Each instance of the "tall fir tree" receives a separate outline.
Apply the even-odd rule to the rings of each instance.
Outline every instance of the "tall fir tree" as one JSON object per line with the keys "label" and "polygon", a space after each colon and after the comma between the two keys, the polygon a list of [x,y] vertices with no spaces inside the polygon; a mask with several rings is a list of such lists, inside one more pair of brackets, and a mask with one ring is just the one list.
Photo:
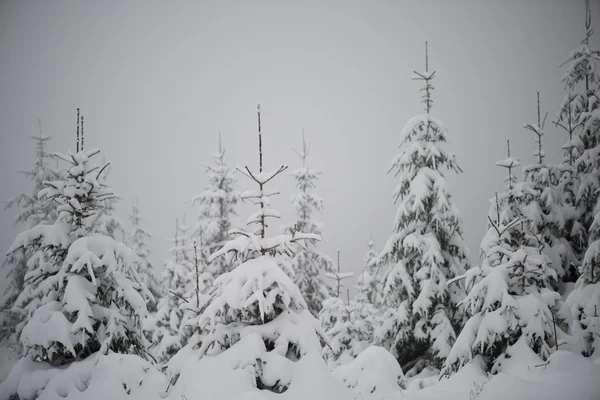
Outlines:
{"label": "tall fir tree", "polygon": [[390,169],[400,180],[393,196],[398,208],[392,234],[381,253],[381,262],[390,266],[386,277],[384,293],[386,304],[389,308],[382,327],[377,334],[379,343],[390,350],[394,354],[405,371],[415,366],[420,369],[426,362],[441,367],[462,325],[462,316],[456,313],[457,304],[464,294],[460,285],[447,286],[447,282],[455,276],[463,274],[468,267],[467,252],[462,236],[461,222],[458,211],[454,205],[443,174],[443,169],[461,172],[453,153],[449,152],[446,144],[448,135],[444,125],[430,115],[432,104],[432,81],[436,72],[429,72],[426,49],[426,67],[423,73],[415,72],[413,78],[424,82],[422,101],[426,112],[409,120],[402,131],[400,153],[396,156]]}
{"label": "tall fir tree", "polygon": [[69,164],[64,179],[47,182],[37,197],[57,202],[59,215],[54,225],[39,224],[17,236],[8,253],[24,248],[44,261],[26,274],[25,280],[36,298],[40,299],[37,308],[24,327],[20,338],[25,349],[26,357],[55,366],[67,364],[87,357],[91,354],[112,352],[146,355],[144,339],[141,333],[140,321],[146,314],[145,302],[152,297],[138,276],[137,270],[140,260],[133,250],[109,237],[102,235],[90,235],[90,224],[104,200],[112,196],[112,189],[103,181],[103,172],[109,164],[100,167],[92,162],[91,158],[99,153],[98,149],[83,151],[83,130],[80,137],[80,120],[78,109],[77,152],[55,155]]}
{"label": "tall fir tree", "polygon": [[[308,306],[309,310],[313,315],[317,316],[322,307],[322,302],[333,295],[332,287],[323,279],[323,274],[333,271],[333,261],[328,257],[318,252],[315,244],[309,243],[306,247],[299,249],[290,260],[291,265],[295,273],[294,281],[299,288]],[[303,131],[302,139],[303,139],[301,152],[295,151],[302,160],[302,167],[290,173],[295,179],[298,192],[292,198],[292,203],[296,210],[297,219],[283,228],[284,232],[291,235],[296,231],[316,234],[323,238],[323,224],[313,220],[313,213],[323,211],[323,200],[311,191],[316,188],[316,182],[321,172],[310,169],[306,166],[306,160],[310,150],[310,144],[306,143]]]}
{"label": "tall fir tree", "polygon": [[[214,156],[214,164],[206,166],[206,173],[208,180],[208,184],[202,193],[192,200],[194,206],[198,208],[199,218],[192,235],[196,240],[201,241],[203,245],[201,249],[205,254],[212,254],[222,247],[226,241],[230,238],[229,233],[232,227],[231,219],[237,215],[236,208],[240,198],[239,194],[235,188],[237,182],[233,171],[228,167],[221,141],[220,133],[218,151]],[[208,265],[206,271],[211,275],[211,282],[223,273],[231,271],[233,267],[225,258],[218,258]]]}
{"label": "tall fir tree", "polygon": [[469,362],[476,355],[483,355],[489,372],[496,373],[502,371],[502,363],[508,356],[510,346],[522,341],[543,359],[547,359],[550,354],[557,346],[557,330],[553,310],[561,296],[551,289],[557,278],[556,271],[549,267],[549,258],[543,254],[538,238],[530,228],[534,226],[521,211],[527,195],[527,185],[517,184],[512,169],[519,166],[519,161],[511,157],[509,149],[507,158],[495,164],[508,170],[506,191],[493,197],[488,219],[487,230],[481,244],[481,249],[484,259],[481,267],[474,267],[455,280],[466,279],[466,286],[470,291],[461,305],[470,318],[459,335],[446,361],[443,372],[448,374],[457,370]]}
{"label": "tall fir tree", "polygon": [[[21,225],[25,229],[30,229],[39,224],[50,224],[55,222],[58,215],[57,210],[57,203],[38,198],[37,193],[43,189],[45,181],[53,181],[59,178],[59,173],[51,164],[55,159],[55,155],[47,153],[46,148],[52,136],[43,134],[40,120],[38,118],[39,130],[39,135],[30,137],[35,143],[35,162],[32,168],[19,172],[32,182],[32,188],[30,193],[23,193],[9,200],[6,204],[7,209],[11,208],[20,210],[14,220],[15,225]],[[9,343],[18,349],[20,347],[18,339],[26,318],[30,316],[35,307],[28,307],[31,300],[28,293],[24,293],[25,281],[25,276],[30,267],[35,268],[36,259],[29,261],[32,257],[32,253],[23,248],[8,254],[2,264],[2,269],[9,269],[5,276],[9,282],[3,296],[0,311],[0,340],[8,339]]]}
{"label": "tall fir tree", "polygon": [[143,261],[138,272],[142,280],[151,293],[155,301],[148,304],[148,311],[152,312],[156,312],[156,302],[164,295],[159,278],[154,268],[149,259],[150,255],[150,251],[145,242],[152,237],[142,226],[142,220],[140,214],[139,207],[136,200],[132,207],[129,217],[132,228],[128,238],[128,244]]}

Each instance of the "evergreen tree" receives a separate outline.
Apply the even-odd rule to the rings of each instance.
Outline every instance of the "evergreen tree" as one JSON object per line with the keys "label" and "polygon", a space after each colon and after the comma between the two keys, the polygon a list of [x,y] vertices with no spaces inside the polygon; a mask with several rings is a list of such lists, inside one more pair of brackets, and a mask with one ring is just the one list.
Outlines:
{"label": "evergreen tree", "polygon": [[466,286],[471,290],[461,305],[470,317],[449,354],[444,367],[445,374],[455,371],[470,361],[474,355],[481,354],[486,360],[488,369],[493,373],[499,372],[509,347],[520,340],[524,340],[528,346],[542,358],[546,359],[557,344],[556,327],[552,310],[561,296],[549,288],[556,282],[557,273],[548,265],[549,258],[542,253],[539,241],[530,228],[532,224],[522,212],[522,205],[525,201],[527,185],[517,184],[511,170],[519,165],[519,160],[510,157],[510,150],[508,158],[497,162],[498,166],[508,168],[507,190],[493,198],[488,218],[487,231],[480,247],[484,258],[481,268],[475,267],[453,281],[466,278]]}
{"label": "evergreen tree", "polygon": [[563,82],[577,101],[573,111],[576,124],[581,126],[577,142],[578,146],[573,169],[577,172],[578,184],[576,198],[576,206],[584,235],[582,252],[583,256],[579,271],[580,275],[575,288],[566,300],[571,307],[574,319],[571,332],[580,339],[582,355],[590,356],[600,353],[600,320],[598,312],[600,305],[600,285],[599,281],[600,271],[600,218],[599,213],[600,203],[600,100],[597,95],[600,83],[600,78],[596,70],[596,64],[600,59],[600,51],[591,49],[589,43],[592,34],[590,0],[586,4],[586,35],[579,48],[572,52]]}
{"label": "evergreen tree", "polygon": [[[155,353],[159,361],[166,362],[180,349],[186,345],[188,339],[192,332],[185,326],[186,312],[185,303],[196,302],[195,296],[196,282],[194,275],[194,262],[189,258],[190,251],[195,250],[187,235],[188,228],[177,220],[176,225],[176,233],[172,241],[174,245],[170,250],[170,255],[165,265],[163,280],[167,288],[167,292],[158,303],[156,317],[156,327],[153,333],[152,340],[156,347]],[[199,275],[199,285],[203,293],[207,291],[206,287],[209,283],[210,277],[207,272]],[[196,309],[201,305],[196,304]]]}
{"label": "evergreen tree", "polygon": [[263,172],[262,138],[259,107],[258,112],[259,130],[259,172],[252,172],[247,166],[244,173],[258,185],[258,190],[246,192],[246,196],[255,200],[261,209],[249,218],[248,224],[259,226],[254,232],[231,230],[238,237],[225,243],[224,247],[210,256],[209,261],[226,254],[229,259],[236,258],[246,260],[230,272],[224,273],[216,279],[210,291],[211,295],[196,323],[205,336],[198,333],[188,346],[199,346],[200,357],[219,356],[225,349],[230,349],[229,354],[240,349],[238,361],[253,373],[257,388],[278,392],[284,392],[289,385],[295,362],[310,352],[320,353],[319,335],[326,340],[318,322],[308,311],[299,289],[288,275],[276,262],[276,255],[289,254],[296,249],[298,241],[319,240],[316,234],[295,232],[291,235],[282,234],[270,238],[266,236],[266,218],[278,216],[277,211],[269,207],[268,197],[275,193],[266,191],[264,186],[287,168],[284,164],[271,172]]}
{"label": "evergreen tree", "polygon": [[[133,227],[132,231],[129,233],[128,244],[143,261],[138,272],[143,282],[152,294],[153,298],[157,301],[162,297],[163,293],[159,279],[149,259],[150,255],[150,251],[145,242],[152,237],[147,231],[142,228],[141,223],[142,222],[138,205],[136,201],[132,206],[131,212],[129,216],[130,221]],[[152,302],[148,304],[148,309],[151,313],[156,311],[156,302]]]}
{"label": "evergreen tree", "polygon": [[25,280],[31,287],[40,304],[23,329],[21,339],[29,358],[56,366],[84,358],[99,351],[105,355],[110,351],[121,353],[130,353],[146,356],[143,337],[140,333],[140,320],[146,313],[145,301],[152,297],[137,275],[139,259],[133,250],[109,237],[101,235],[90,235],[90,223],[105,199],[112,195],[112,190],[103,182],[103,172],[108,165],[100,167],[89,159],[98,154],[99,150],[83,151],[83,134],[79,138],[79,114],[78,110],[77,152],[56,156],[70,164],[63,179],[45,183],[46,187],[39,192],[38,198],[57,202],[59,215],[53,225],[40,224],[18,235],[8,253],[24,248],[36,255],[43,255],[45,261],[26,274]]}
{"label": "evergreen tree", "polygon": [[365,263],[364,264],[363,270],[358,278],[356,287],[358,290],[356,301],[360,303],[368,303],[372,305],[377,309],[381,309],[383,302],[382,289],[384,285],[382,272],[380,270],[379,254],[375,249],[375,242],[371,237],[367,244],[368,246],[368,251],[364,258]]}
{"label": "evergreen tree", "polygon": [[[202,250],[208,254],[212,254],[222,247],[229,238],[229,232],[231,228],[231,218],[237,215],[235,207],[239,201],[239,193],[235,190],[236,182],[234,172],[229,169],[221,143],[221,137],[219,134],[219,143],[218,152],[212,156],[215,160],[213,165],[206,166],[206,174],[208,178],[208,184],[202,193],[191,200],[198,209],[199,217],[192,236],[203,243]],[[218,258],[207,266],[207,271],[211,276],[211,282],[223,273],[231,271],[233,266],[224,258]]]}
{"label": "evergreen tree", "polygon": [[431,82],[436,72],[429,72],[426,61],[426,73],[415,73],[414,79],[425,81],[423,100],[426,114],[417,116],[408,121],[402,133],[401,152],[395,157],[391,170],[400,180],[393,196],[398,208],[392,234],[381,253],[381,262],[390,267],[385,280],[384,297],[389,310],[386,314],[384,324],[378,333],[378,342],[394,354],[405,371],[413,365],[422,366],[424,361],[440,367],[455,340],[455,333],[461,329],[462,316],[456,313],[456,306],[464,293],[459,285],[447,286],[448,280],[463,273],[468,266],[466,249],[462,236],[462,229],[459,214],[453,203],[442,170],[446,169],[457,172],[461,171],[455,160],[455,156],[447,150],[447,131],[441,122],[430,115],[432,104],[431,92],[433,88]]}
{"label": "evergreen tree", "polygon": [[563,188],[559,183],[560,175],[559,168],[550,167],[545,161],[545,155],[542,144],[544,122],[540,120],[540,114],[539,91],[537,96],[537,124],[528,124],[523,127],[534,133],[537,146],[534,156],[536,162],[523,168],[524,181],[523,185],[522,212],[531,225],[530,229],[539,242],[538,246],[542,248],[544,253],[551,261],[551,266],[556,272],[559,281],[572,281],[577,274],[576,268],[577,256],[569,242],[562,236],[566,222],[564,219],[561,192]]}
{"label": "evergreen tree", "polygon": [[[31,136],[30,138],[35,141],[35,162],[33,168],[19,172],[33,183],[31,193],[23,193],[7,202],[6,208],[18,208],[19,212],[14,220],[15,225],[21,225],[26,229],[30,229],[39,224],[53,223],[58,216],[56,203],[37,198],[37,193],[44,188],[43,181],[53,181],[59,178],[59,173],[48,164],[56,158],[51,154],[46,152],[47,143],[51,140],[51,136],[43,134],[39,119],[39,136]],[[3,295],[2,304],[0,308],[0,340],[9,339],[10,344],[15,347],[19,347],[18,339],[25,320],[35,308],[31,309],[28,306],[31,299],[24,293],[25,275],[28,270],[28,260],[32,259],[32,254],[24,249],[20,249],[7,255],[2,265],[3,268],[9,269],[6,276],[9,282]],[[30,266],[34,268],[36,260],[32,260]]]}
{"label": "evergreen tree", "polygon": [[[333,272],[333,263],[330,258],[318,252],[314,244],[308,244],[307,246],[298,250],[290,260],[291,265],[295,273],[294,281],[299,288],[312,314],[317,316],[322,307],[322,302],[332,295],[332,288],[323,280],[323,273]],[[323,200],[311,191],[315,186],[320,172],[309,169],[306,165],[306,159],[310,150],[310,145],[306,143],[303,133],[303,144],[301,152],[295,151],[302,160],[303,166],[290,174],[295,178],[298,193],[292,197],[292,202],[297,212],[297,220],[292,222],[283,228],[284,232],[291,235],[297,230],[308,233],[312,233],[323,237],[323,224],[312,219],[312,213],[323,211]]]}

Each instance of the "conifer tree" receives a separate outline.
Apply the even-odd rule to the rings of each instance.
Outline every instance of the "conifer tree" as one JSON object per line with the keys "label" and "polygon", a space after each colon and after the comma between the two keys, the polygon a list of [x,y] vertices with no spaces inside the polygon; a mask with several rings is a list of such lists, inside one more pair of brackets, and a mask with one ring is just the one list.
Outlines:
{"label": "conifer tree", "polygon": [[392,235],[388,240],[381,254],[381,262],[390,267],[385,280],[385,302],[389,309],[384,319],[385,323],[377,334],[378,342],[394,354],[405,371],[415,365],[420,367],[425,362],[441,366],[462,324],[462,316],[456,314],[456,306],[464,293],[459,285],[447,287],[448,280],[463,273],[468,266],[466,249],[462,236],[462,229],[459,214],[453,203],[443,173],[443,169],[461,172],[454,155],[447,148],[447,130],[441,122],[430,115],[432,104],[432,81],[436,72],[429,72],[426,52],[426,67],[423,73],[416,72],[413,78],[424,82],[422,101],[426,112],[409,120],[402,131],[400,153],[396,156],[390,169],[400,180],[393,196],[398,208]]}
{"label": "conifer tree", "polygon": [[[298,250],[290,260],[291,265],[295,273],[294,281],[299,288],[312,314],[316,316],[322,307],[322,302],[332,295],[332,288],[323,280],[323,273],[333,272],[333,263],[330,258],[318,252],[314,244],[308,244],[307,246]],[[292,197],[292,203],[296,210],[297,219],[283,228],[285,233],[292,234],[297,230],[308,233],[313,233],[323,237],[323,228],[322,223],[313,220],[313,213],[323,211],[323,200],[311,191],[316,187],[316,182],[321,172],[309,169],[305,163],[310,150],[310,144],[307,144],[303,132],[302,139],[302,148],[301,152],[294,150],[302,160],[302,166],[291,173],[296,182],[296,187],[299,192]]]}
{"label": "conifer tree", "polygon": [[346,365],[354,359],[373,342],[373,335],[375,330],[380,324],[379,312],[372,304],[350,300],[345,301],[338,297],[327,298],[323,303],[323,308],[319,316],[320,323],[328,336],[331,346],[323,347],[323,355],[331,369],[341,365]]}
{"label": "conifer tree", "polygon": [[485,358],[488,370],[495,374],[500,371],[509,347],[521,339],[543,359],[547,359],[549,355],[557,346],[557,330],[552,309],[561,296],[550,289],[558,275],[548,264],[549,258],[542,253],[539,241],[529,227],[533,225],[521,211],[524,200],[523,185],[516,184],[512,169],[519,166],[519,161],[511,157],[509,149],[507,158],[495,164],[508,170],[506,191],[493,197],[488,219],[487,231],[480,247],[484,258],[481,268],[473,268],[448,283],[465,278],[469,293],[461,305],[470,318],[456,340],[445,363],[444,373],[451,373],[468,363],[474,355],[481,354]]}
{"label": "conifer tree", "polygon": [[[202,251],[208,254],[212,254],[222,247],[225,242],[230,238],[229,233],[232,227],[231,219],[236,215],[236,206],[240,199],[239,194],[235,188],[237,182],[233,171],[228,166],[221,140],[221,135],[219,134],[218,152],[212,156],[214,163],[206,166],[206,172],[208,183],[203,192],[191,200],[193,204],[198,210],[199,216],[192,235],[197,240],[203,242]],[[207,266],[206,272],[210,273],[211,282],[223,273],[231,271],[234,265],[229,263],[226,258],[218,258]]]}
{"label": "conifer tree", "polygon": [[297,249],[297,242],[320,239],[316,234],[295,232],[291,235],[281,234],[274,237],[266,237],[266,219],[279,216],[278,212],[270,207],[269,198],[275,193],[265,189],[265,185],[285,170],[288,166],[282,165],[270,172],[263,171],[262,137],[259,107],[258,112],[259,172],[253,172],[247,167],[238,169],[258,185],[258,190],[245,192],[245,196],[255,200],[260,209],[248,219],[248,225],[256,225],[257,229],[252,232],[234,229],[231,233],[235,238],[225,243],[224,247],[209,257],[209,262],[220,256],[245,260],[242,264],[217,278],[210,291],[211,295],[196,323],[205,336],[202,340],[199,333],[189,345],[199,345],[199,357],[218,356],[226,349],[242,349],[238,359],[252,375],[258,389],[282,392],[289,386],[295,362],[310,351],[320,353],[319,333],[326,340],[318,322],[306,309],[306,304],[298,288],[293,282],[291,277],[277,264],[276,256],[282,254],[293,256],[292,252]]}
{"label": "conifer tree", "polygon": [[[47,153],[46,148],[52,136],[43,134],[40,120],[38,118],[39,128],[39,135],[30,137],[35,143],[35,162],[32,168],[19,172],[28,179],[32,181],[33,186],[30,193],[23,193],[7,202],[6,208],[18,208],[19,211],[14,221],[15,225],[21,225],[26,229],[30,229],[39,224],[45,224],[54,223],[58,215],[56,203],[37,198],[37,193],[44,188],[43,181],[53,181],[59,178],[59,173],[49,164],[55,159],[54,155]],[[1,267],[9,270],[6,276],[9,282],[3,296],[0,311],[0,340],[8,339],[12,346],[19,348],[18,337],[23,326],[24,321],[30,314],[28,305],[30,300],[28,293],[24,293],[24,279],[28,269],[28,261],[32,258],[32,254],[25,249],[21,249],[7,255]],[[32,260],[29,264],[33,269],[36,260]]]}
{"label": "conifer tree", "polygon": [[542,144],[545,118],[541,122],[539,91],[537,97],[537,124],[528,124],[523,127],[534,133],[537,149],[533,155],[535,160],[533,164],[523,167],[524,180],[523,185],[522,211],[527,220],[531,224],[530,229],[539,242],[539,246],[551,261],[551,267],[556,271],[558,281],[571,281],[577,274],[575,267],[577,261],[577,256],[571,245],[562,235],[565,224],[563,213],[564,209],[561,205],[562,200],[560,190],[562,189],[559,184],[560,174],[559,169],[548,165],[545,161],[545,155]]}
{"label": "conifer tree", "polygon": [[146,355],[144,342],[139,321],[146,315],[145,302],[152,297],[140,279],[137,270],[140,260],[133,250],[109,237],[102,235],[90,235],[90,224],[104,200],[112,196],[112,189],[104,183],[103,172],[108,165],[98,166],[91,161],[92,157],[98,154],[98,149],[83,151],[83,132],[79,135],[80,118],[78,109],[77,153],[55,154],[68,164],[65,178],[44,183],[46,187],[39,192],[38,198],[54,201],[58,204],[58,217],[54,225],[39,224],[17,236],[8,253],[24,248],[43,261],[25,275],[25,279],[39,305],[23,329],[21,337],[27,356],[36,361],[46,362],[53,366],[67,364],[84,358],[99,351],[103,354],[112,352]]}
{"label": "conifer tree", "polygon": [[367,243],[368,247],[368,251],[364,258],[364,266],[362,271],[358,278],[356,287],[358,291],[356,301],[360,303],[367,303],[371,304],[377,309],[381,309],[383,302],[382,289],[384,285],[383,278],[383,274],[380,269],[379,254],[375,249],[376,242],[371,238]]}
{"label": "conifer tree", "polygon": [[[152,340],[156,347],[155,353],[160,362],[166,362],[180,349],[186,345],[191,332],[185,325],[186,309],[183,304],[195,301],[194,296],[196,287],[196,280],[194,276],[194,264],[188,255],[195,249],[187,236],[188,228],[177,219],[175,236],[172,240],[173,246],[170,250],[170,254],[162,277],[168,291],[158,302],[156,317],[156,327],[153,333]],[[206,292],[209,279],[208,273],[204,273],[200,277],[202,292]],[[195,306],[199,308],[199,304]]]}
{"label": "conifer tree", "polygon": [[580,339],[582,355],[589,356],[600,354],[600,320],[598,310],[600,306],[600,285],[598,277],[600,273],[600,218],[599,214],[600,206],[600,127],[600,101],[598,94],[600,79],[595,66],[600,59],[600,51],[591,49],[589,43],[592,34],[590,1],[586,0],[586,35],[579,48],[573,51],[568,61],[569,65],[563,80],[568,90],[573,93],[576,103],[573,110],[575,121],[581,128],[578,135],[576,157],[574,164],[577,180],[576,205],[584,236],[579,278],[574,289],[566,300],[571,308],[573,315],[572,333]]}
{"label": "conifer tree", "polygon": [[[139,207],[136,200],[132,207],[129,218],[133,228],[129,235],[128,244],[144,262],[138,272],[143,282],[152,294],[153,298],[157,301],[162,297],[163,293],[159,279],[149,259],[150,255],[150,251],[147,246],[146,241],[152,237],[141,225],[142,220],[140,216]],[[156,312],[156,302],[148,303],[148,312]]]}

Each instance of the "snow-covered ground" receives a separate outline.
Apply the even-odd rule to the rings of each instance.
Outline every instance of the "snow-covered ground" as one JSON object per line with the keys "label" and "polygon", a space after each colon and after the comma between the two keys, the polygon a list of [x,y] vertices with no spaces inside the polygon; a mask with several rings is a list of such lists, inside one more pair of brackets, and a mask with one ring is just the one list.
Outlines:
{"label": "snow-covered ground", "polygon": [[5,344],[0,344],[0,381],[3,381],[9,373],[13,367],[19,360],[19,356],[9,347],[4,345]]}
{"label": "snow-covered ground", "polygon": [[[268,400],[272,399],[291,400],[408,399],[421,400],[537,400],[598,400],[600,396],[600,359],[594,361],[561,349],[554,353],[547,362],[542,362],[521,340],[510,349],[510,358],[503,364],[501,372],[489,379],[483,371],[482,359],[478,357],[450,378],[426,377],[422,374],[401,383],[406,389],[398,387],[398,369],[387,371],[381,366],[389,365],[389,355],[376,348],[370,348],[352,364],[332,374],[317,354],[309,353],[298,361],[292,373],[290,388],[280,394],[256,388],[253,366],[236,363],[240,358],[239,352],[248,347],[241,342],[216,357],[205,357],[199,360],[193,351],[188,352],[182,372],[178,380],[170,386],[168,377],[137,356],[112,354],[106,356],[96,355],[62,369],[48,369],[27,360],[19,362],[7,379],[0,383],[0,400],[7,400],[16,392],[22,400],[31,399],[37,394],[39,399],[132,400]],[[2,349],[3,371],[8,366],[5,362],[6,349]]]}

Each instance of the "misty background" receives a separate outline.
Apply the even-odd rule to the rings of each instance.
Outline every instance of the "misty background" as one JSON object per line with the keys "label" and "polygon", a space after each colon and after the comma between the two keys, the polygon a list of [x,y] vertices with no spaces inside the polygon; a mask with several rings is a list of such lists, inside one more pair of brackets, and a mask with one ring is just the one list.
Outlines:
{"label": "misty background", "polygon": [[[127,216],[137,197],[145,230],[153,235],[149,245],[155,267],[161,272],[178,216],[195,222],[196,212],[187,201],[202,191],[206,183],[203,164],[211,164],[220,131],[230,166],[258,167],[256,105],[261,104],[265,170],[283,163],[294,169],[302,165],[292,148],[300,149],[302,128],[312,148],[306,165],[323,172],[315,192],[325,199],[325,211],[313,218],[324,222],[325,237],[319,248],[334,259],[340,248],[342,269],[360,272],[371,232],[380,250],[390,234],[396,210],[391,200],[396,181],[387,171],[398,148],[402,128],[408,119],[423,112],[418,82],[411,80],[412,70],[424,70],[424,41],[429,41],[429,68],[435,72],[432,115],[445,123],[463,175],[446,174],[455,203],[464,218],[464,234],[472,262],[477,264],[490,198],[504,187],[504,171],[494,165],[496,160],[506,157],[506,138],[511,139],[511,152],[525,165],[533,162],[534,136],[521,125],[537,121],[536,91],[540,90],[542,115],[548,112],[544,140],[547,162],[558,162],[566,135],[551,124],[565,93],[561,79],[565,68],[560,66],[584,36],[585,1],[405,1],[259,2],[69,1],[0,1],[0,197],[3,201],[31,188],[31,183],[16,172],[33,166],[34,142],[27,137],[38,134],[38,117],[45,133],[54,136],[48,151],[75,151],[76,107],[85,118],[85,148],[97,147],[113,167],[107,181],[124,200],[117,203],[118,216],[130,227]],[[296,217],[290,199],[295,192],[293,177],[280,176],[270,185],[283,192],[271,202],[282,214],[281,223],[273,222],[268,233],[276,234],[280,226]],[[0,262],[21,227],[12,224],[18,210],[0,211]],[[252,181],[238,173],[238,190],[253,189]],[[592,0],[592,25],[599,28],[600,6]],[[251,206],[242,206],[236,228],[248,218]],[[598,48],[597,34],[591,44]]]}

